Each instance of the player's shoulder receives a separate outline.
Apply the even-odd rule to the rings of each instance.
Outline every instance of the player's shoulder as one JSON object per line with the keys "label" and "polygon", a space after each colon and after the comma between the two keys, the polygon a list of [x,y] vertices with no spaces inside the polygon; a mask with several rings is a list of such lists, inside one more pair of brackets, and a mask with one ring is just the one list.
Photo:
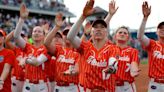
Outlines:
{"label": "player's shoulder", "polygon": [[7,54],[14,54],[14,51],[9,49],[4,48],[3,52]]}
{"label": "player's shoulder", "polygon": [[84,45],[92,45],[92,41],[85,41],[83,39],[81,44]]}
{"label": "player's shoulder", "polygon": [[110,49],[118,49],[119,51],[119,46],[118,46],[114,44],[110,44],[108,45]]}
{"label": "player's shoulder", "polygon": [[130,46],[129,47],[130,51],[137,52],[139,52],[138,49],[134,48]]}

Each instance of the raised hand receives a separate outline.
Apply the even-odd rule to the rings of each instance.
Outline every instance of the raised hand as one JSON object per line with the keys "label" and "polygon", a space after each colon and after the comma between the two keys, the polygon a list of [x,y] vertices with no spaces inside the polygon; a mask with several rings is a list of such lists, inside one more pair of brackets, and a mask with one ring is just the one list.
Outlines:
{"label": "raised hand", "polygon": [[26,19],[28,17],[29,13],[29,12],[26,6],[24,5],[26,4],[21,4],[20,9],[20,16],[22,19]]}
{"label": "raised hand", "polygon": [[43,25],[42,26],[42,27],[45,33],[48,33],[49,31],[49,24],[47,23]]}
{"label": "raised hand", "polygon": [[55,20],[55,24],[57,27],[61,27],[64,23],[63,19],[63,15],[60,11],[59,13],[57,13]]}
{"label": "raised hand", "polygon": [[94,10],[93,8],[94,4],[94,0],[91,0],[87,1],[87,2],[83,10],[83,16],[86,17],[92,14],[93,14]]}
{"label": "raised hand", "polygon": [[116,7],[115,4],[116,4],[114,0],[112,0],[109,4],[109,12],[112,17],[117,11],[119,7]]}
{"label": "raised hand", "polygon": [[150,16],[151,10],[151,6],[149,6],[147,1],[143,2],[142,6],[142,10],[144,18],[148,18],[149,14]]}

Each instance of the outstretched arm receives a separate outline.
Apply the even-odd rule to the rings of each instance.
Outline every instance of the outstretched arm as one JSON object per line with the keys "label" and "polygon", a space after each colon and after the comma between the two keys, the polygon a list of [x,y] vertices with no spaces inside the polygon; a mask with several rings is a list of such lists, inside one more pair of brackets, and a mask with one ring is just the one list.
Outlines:
{"label": "outstretched arm", "polygon": [[11,31],[7,36],[5,40],[5,43],[6,47],[12,50],[16,47],[15,46],[11,41],[12,40],[14,31]]}
{"label": "outstretched arm", "polygon": [[57,32],[59,30],[63,23],[62,18],[63,17],[62,13],[58,13],[56,16],[55,23],[56,21],[56,26],[48,33],[44,41],[44,44],[48,50],[49,53],[53,55],[54,55],[55,51],[55,47],[53,43],[52,45],[51,43]]}
{"label": "outstretched arm", "polygon": [[116,7],[115,5],[115,1],[113,0],[109,3],[109,10],[108,14],[104,20],[107,24],[108,26],[108,30],[110,27],[110,21],[115,13],[116,13],[119,7]]}
{"label": "outstretched arm", "polygon": [[21,4],[20,11],[20,17],[17,25],[15,30],[14,31],[14,36],[15,40],[19,47],[24,49],[26,44],[26,41],[21,37],[21,33],[24,22],[24,21],[28,16],[29,13],[27,8],[26,8],[25,4]]}
{"label": "outstretched arm", "polygon": [[91,15],[94,11],[93,9],[94,1],[95,0],[91,0],[87,2],[83,10],[83,13],[76,23],[72,26],[67,36],[67,37],[70,41],[74,47],[75,48],[79,48],[81,43],[81,40],[78,36],[77,38],[78,30],[79,32],[81,25],[82,27],[82,24],[87,16]]}
{"label": "outstretched arm", "polygon": [[150,39],[146,36],[144,35],[146,23],[147,23],[148,16],[150,15],[151,11],[151,6],[149,7],[147,2],[143,2],[142,8],[143,16],[144,16],[140,27],[138,32],[137,33],[137,37],[142,44],[144,46],[148,46],[150,42]]}

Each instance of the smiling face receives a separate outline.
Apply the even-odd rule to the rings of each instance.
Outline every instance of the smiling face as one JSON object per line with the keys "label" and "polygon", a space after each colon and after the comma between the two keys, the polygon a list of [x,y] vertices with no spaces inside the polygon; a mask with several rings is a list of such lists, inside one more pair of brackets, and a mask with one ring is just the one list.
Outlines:
{"label": "smiling face", "polygon": [[94,25],[91,30],[91,34],[94,40],[102,40],[106,38],[107,36],[107,29],[103,24],[99,23],[98,23]]}
{"label": "smiling face", "polygon": [[122,27],[118,28],[118,30],[116,31],[115,38],[116,42],[120,41],[124,42],[128,42],[129,38],[129,33],[128,28],[124,27]]}
{"label": "smiling face", "polygon": [[32,39],[35,41],[40,41],[44,40],[45,34],[43,30],[40,26],[37,26],[33,28],[32,35]]}

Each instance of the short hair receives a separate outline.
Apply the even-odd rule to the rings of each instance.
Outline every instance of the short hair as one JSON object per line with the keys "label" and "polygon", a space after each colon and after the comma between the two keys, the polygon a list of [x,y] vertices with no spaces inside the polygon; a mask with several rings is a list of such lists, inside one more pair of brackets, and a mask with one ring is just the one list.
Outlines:
{"label": "short hair", "polygon": [[129,29],[130,28],[126,26],[122,26],[118,28],[115,32],[115,34],[122,28],[127,30],[128,31],[128,35],[130,35]]}
{"label": "short hair", "polygon": [[159,29],[164,25],[164,21],[162,22],[160,22],[157,27]]}
{"label": "short hair", "polygon": [[41,28],[42,32],[43,30],[43,35],[47,35],[46,34],[44,30],[41,26],[35,26],[32,31],[33,31],[37,28]]}

